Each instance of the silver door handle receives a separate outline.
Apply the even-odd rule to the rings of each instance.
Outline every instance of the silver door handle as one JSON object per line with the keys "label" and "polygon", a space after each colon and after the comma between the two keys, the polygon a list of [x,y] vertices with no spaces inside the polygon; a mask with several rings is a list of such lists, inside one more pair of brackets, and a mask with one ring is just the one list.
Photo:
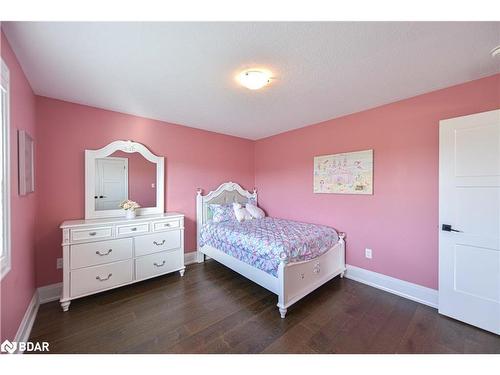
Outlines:
{"label": "silver door handle", "polygon": [[104,253],[99,252],[101,251],[96,251],[96,254],[100,256],[104,256],[109,255],[112,251],[112,249],[108,249],[108,251]]}
{"label": "silver door handle", "polygon": [[165,239],[164,241],[163,239],[161,243],[159,243],[155,241],[153,241],[153,244],[157,245],[155,246],[160,246],[164,244],[165,243]]}
{"label": "silver door handle", "polygon": [[160,264],[159,264],[155,262],[154,261],[154,266],[159,267],[161,267],[165,265],[166,261],[164,259],[163,262]]}
{"label": "silver door handle", "polygon": [[101,278],[100,276],[96,276],[96,279],[100,281],[105,281],[111,278],[112,274],[113,273],[109,273],[107,277],[108,278]]}

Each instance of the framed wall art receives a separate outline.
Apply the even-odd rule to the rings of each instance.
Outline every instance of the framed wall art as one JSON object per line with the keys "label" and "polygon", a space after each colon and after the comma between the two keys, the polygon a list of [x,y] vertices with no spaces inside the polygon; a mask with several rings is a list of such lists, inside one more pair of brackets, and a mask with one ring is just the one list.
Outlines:
{"label": "framed wall art", "polygon": [[34,143],[32,138],[27,132],[23,130],[19,130],[18,135],[19,166],[18,164],[19,172],[19,195],[25,195],[34,192]]}
{"label": "framed wall art", "polygon": [[355,152],[318,156],[314,157],[314,193],[356,194],[373,194],[373,150],[364,150]]}

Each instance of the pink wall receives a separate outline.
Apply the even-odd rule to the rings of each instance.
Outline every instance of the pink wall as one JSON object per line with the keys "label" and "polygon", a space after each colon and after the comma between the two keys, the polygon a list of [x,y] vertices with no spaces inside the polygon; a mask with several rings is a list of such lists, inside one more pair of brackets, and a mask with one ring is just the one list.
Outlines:
{"label": "pink wall", "polygon": [[[438,285],[438,136],[439,120],[500,108],[500,74],[490,77],[441,90],[257,141],[255,148],[255,180],[259,193],[259,203],[271,216],[275,216],[334,226],[347,234],[347,263],[435,289]],[[365,149],[374,149],[374,196],[364,196],[324,194],[313,194],[313,156],[353,151]],[[367,247],[373,249],[373,260],[364,259],[364,251]]]}
{"label": "pink wall", "polygon": [[130,139],[145,144],[153,153],[166,157],[166,210],[185,213],[185,251],[196,250],[195,223],[195,193],[197,186],[209,190],[228,180],[237,181],[250,190],[254,183],[254,143],[248,140],[166,123],[38,96],[36,100],[38,133],[37,162],[38,190],[40,198],[37,207],[39,220],[37,224],[37,285],[41,286],[62,281],[62,273],[56,269],[56,258],[61,257],[61,234],[58,227],[63,220],[82,218],[84,214],[84,150],[100,148],[117,139]]}
{"label": "pink wall", "polygon": [[128,153],[117,151],[110,156],[117,157],[128,158],[128,179],[129,183],[128,190],[128,199],[138,202],[143,207],[156,207],[156,188],[152,188],[152,184],[156,184],[156,165],[148,160],[138,153]]}
{"label": "pink wall", "polygon": [[[12,182],[12,271],[1,281],[1,339],[13,338],[36,286],[61,282],[62,274],[56,267],[56,258],[61,256],[59,224],[64,220],[81,218],[84,214],[84,148],[99,148],[116,139],[131,139],[146,144],[155,154],[166,156],[166,209],[186,213],[186,251],[195,250],[195,188],[200,187],[209,190],[228,180],[238,181],[246,188],[259,187],[259,203],[270,215],[330,225],[348,233],[347,263],[437,289],[438,227],[438,123],[441,119],[500,108],[500,74],[282,134],[254,142],[247,140],[42,97],[35,97],[2,32],[1,54],[11,70]],[[374,196],[312,194],[312,162],[315,155],[361,150],[374,148],[375,166]],[[17,193],[17,129],[26,129],[34,137],[36,144],[36,193],[20,198]],[[373,248],[374,258],[370,261],[364,258],[364,247]]]}
{"label": "pink wall", "polygon": [[36,148],[37,134],[35,126],[35,97],[29,84],[2,30],[1,35],[1,54],[2,58],[9,68],[10,74],[10,107],[11,183],[11,270],[3,279],[0,284],[1,296],[1,308],[0,341],[7,339],[13,339],[35,290],[35,234],[36,200],[39,192],[23,197],[18,196],[17,129],[25,129],[35,140]]}

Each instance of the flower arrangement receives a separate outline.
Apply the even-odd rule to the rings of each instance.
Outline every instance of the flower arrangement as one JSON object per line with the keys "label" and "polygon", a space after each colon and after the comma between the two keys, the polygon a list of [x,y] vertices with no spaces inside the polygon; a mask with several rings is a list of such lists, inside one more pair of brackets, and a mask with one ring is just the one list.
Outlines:
{"label": "flower arrangement", "polygon": [[137,202],[130,200],[125,200],[120,204],[120,208],[121,208],[127,211],[128,210],[134,211],[138,208],[140,208],[140,206]]}

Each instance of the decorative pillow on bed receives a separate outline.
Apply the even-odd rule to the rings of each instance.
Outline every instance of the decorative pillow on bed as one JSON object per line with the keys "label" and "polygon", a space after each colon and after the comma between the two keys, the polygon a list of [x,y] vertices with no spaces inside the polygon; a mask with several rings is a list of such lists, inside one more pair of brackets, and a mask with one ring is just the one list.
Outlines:
{"label": "decorative pillow on bed", "polygon": [[265,217],[265,214],[263,210],[250,202],[246,204],[246,209],[247,211],[253,218],[260,219]]}
{"label": "decorative pillow on bed", "polygon": [[252,220],[252,215],[247,211],[245,207],[244,207],[239,203],[234,202],[233,205],[234,214],[236,218],[239,222],[241,222],[245,220]]}
{"label": "decorative pillow on bed", "polygon": [[225,221],[234,220],[236,219],[234,211],[232,204],[222,204],[224,205],[216,204],[210,204],[209,207],[212,213],[212,218],[213,222],[221,222]]}

